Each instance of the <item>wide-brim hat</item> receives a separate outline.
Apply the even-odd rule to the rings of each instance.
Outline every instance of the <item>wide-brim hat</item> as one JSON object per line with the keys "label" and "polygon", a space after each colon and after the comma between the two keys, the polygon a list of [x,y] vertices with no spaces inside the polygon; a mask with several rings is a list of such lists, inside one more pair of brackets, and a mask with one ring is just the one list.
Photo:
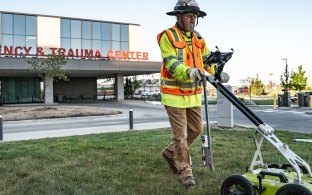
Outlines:
{"label": "wide-brim hat", "polygon": [[178,1],[175,7],[174,6],[174,10],[166,13],[167,15],[174,16],[179,13],[188,12],[196,12],[198,13],[198,17],[203,17],[207,15],[204,11],[201,11],[196,0],[178,0]]}

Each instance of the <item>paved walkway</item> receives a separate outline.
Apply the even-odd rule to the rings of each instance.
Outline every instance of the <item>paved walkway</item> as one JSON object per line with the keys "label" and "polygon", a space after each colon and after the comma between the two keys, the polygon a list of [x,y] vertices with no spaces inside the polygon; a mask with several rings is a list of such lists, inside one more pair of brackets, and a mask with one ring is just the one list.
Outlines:
{"label": "paved walkway", "polygon": [[[83,128],[77,128],[61,130],[52,130],[44,131],[46,130],[38,131],[10,133],[4,133],[3,136],[3,141],[14,141],[25,140],[38,139],[47,138],[60,137],[78,135],[94,134],[101,133],[115,132],[128,131],[132,131],[130,130],[129,129],[129,125],[114,125],[110,126],[99,127]],[[165,128],[169,128],[170,126],[169,122],[167,121],[165,122],[160,122],[146,123],[134,124],[134,126],[133,130],[144,130],[148,129]],[[306,114],[312,114],[312,111],[306,111]],[[248,128],[254,128],[254,126],[245,126]],[[210,121],[210,123],[217,123],[217,121]],[[234,125],[242,126],[243,125],[235,124]],[[287,109],[292,109],[290,108],[284,108]]]}
{"label": "paved walkway", "polygon": [[[77,135],[84,135],[91,134],[104,133],[113,132],[132,131],[130,130],[129,129],[129,125],[112,125],[114,126],[83,128],[77,128],[62,130],[34,131],[28,132],[6,133],[3,134],[3,141],[17,141],[21,140],[40,139],[44,138],[61,137]],[[170,127],[169,122],[155,122],[152,124],[148,123],[134,124],[134,126],[133,130],[138,130],[162,128],[166,128]]]}

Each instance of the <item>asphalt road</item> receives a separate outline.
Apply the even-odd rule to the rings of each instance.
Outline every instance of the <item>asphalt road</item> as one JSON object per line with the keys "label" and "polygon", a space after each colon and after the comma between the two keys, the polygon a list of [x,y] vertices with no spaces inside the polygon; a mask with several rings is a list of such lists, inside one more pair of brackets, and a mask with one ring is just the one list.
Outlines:
{"label": "asphalt road", "polygon": [[[111,128],[123,130],[129,128],[129,109],[133,110],[133,119],[134,129],[139,125],[141,129],[145,127],[147,128],[145,129],[158,128],[160,123],[163,126],[169,126],[167,115],[163,106],[154,102],[134,101],[121,101],[123,102],[105,101],[107,102],[95,103],[88,103],[87,106],[103,107],[110,109],[119,110],[123,112],[122,114],[109,116],[87,117],[82,117],[58,119],[27,120],[23,121],[3,121],[3,129],[4,133],[32,132],[39,131],[53,131],[71,129]],[[255,106],[250,108],[254,113],[270,126],[277,130],[297,132],[312,133],[312,114],[306,114],[306,111],[312,111],[311,108],[279,108],[274,111],[273,106]],[[249,120],[249,119],[242,114],[239,110],[234,107],[234,124],[250,127],[256,127]],[[217,123],[217,111],[215,105],[209,105],[209,116],[210,122]],[[203,108],[203,117],[204,115],[204,106]]]}

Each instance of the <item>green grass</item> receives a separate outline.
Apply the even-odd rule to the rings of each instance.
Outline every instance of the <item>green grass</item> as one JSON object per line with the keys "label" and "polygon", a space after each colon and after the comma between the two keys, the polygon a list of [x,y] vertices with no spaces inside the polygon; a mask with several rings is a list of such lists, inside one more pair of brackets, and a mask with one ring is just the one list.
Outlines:
{"label": "green grass", "polygon": [[[191,148],[193,167],[193,172],[198,186],[194,189],[186,189],[179,183],[178,176],[171,173],[166,163],[161,157],[160,152],[170,141],[171,133],[169,129],[155,129],[157,130],[135,131],[57,138],[12,142],[0,142],[0,194],[123,194],[209,194],[214,195],[218,194],[222,181],[231,174],[244,173],[246,167],[251,161],[255,150],[252,137],[255,130],[243,130],[239,131],[218,129],[212,129],[212,142],[214,150],[214,163],[216,170],[212,172],[201,164],[201,144],[199,138]],[[304,134],[284,132],[276,132],[277,136],[295,152],[310,164],[312,163],[311,143],[295,142],[294,138],[301,138],[312,139],[312,134]],[[264,161],[271,163],[285,163],[284,159],[271,144],[265,141],[262,148]]]}

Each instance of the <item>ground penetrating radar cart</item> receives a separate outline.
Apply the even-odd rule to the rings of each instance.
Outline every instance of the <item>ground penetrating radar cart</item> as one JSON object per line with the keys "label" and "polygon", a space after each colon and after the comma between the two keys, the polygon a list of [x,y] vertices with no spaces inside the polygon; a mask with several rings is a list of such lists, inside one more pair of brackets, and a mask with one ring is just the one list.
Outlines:
{"label": "ground penetrating radar cart", "polygon": [[[203,80],[205,84],[207,80],[212,85],[220,92],[238,109],[257,127],[253,137],[256,149],[251,164],[246,168],[246,172],[241,175],[231,175],[223,181],[221,188],[221,195],[252,195],[256,194],[261,195],[312,195],[312,175],[310,166],[290,149],[286,144],[281,142],[274,134],[274,129],[264,122],[256,115],[239,99],[220,82],[221,73],[225,64],[232,56],[233,52],[220,52],[218,48],[215,52],[211,52],[210,56],[206,59],[204,63],[209,64],[217,63],[218,67],[216,71],[215,77],[210,75],[206,75]],[[261,148],[264,139],[270,142],[282,155],[288,162],[284,164],[265,164],[262,157]],[[212,156],[211,151],[209,152],[202,150],[206,160],[205,164],[209,166],[212,171],[213,169]],[[211,148],[210,131],[207,127],[208,135],[209,151]],[[207,93],[204,88],[205,102]]]}

